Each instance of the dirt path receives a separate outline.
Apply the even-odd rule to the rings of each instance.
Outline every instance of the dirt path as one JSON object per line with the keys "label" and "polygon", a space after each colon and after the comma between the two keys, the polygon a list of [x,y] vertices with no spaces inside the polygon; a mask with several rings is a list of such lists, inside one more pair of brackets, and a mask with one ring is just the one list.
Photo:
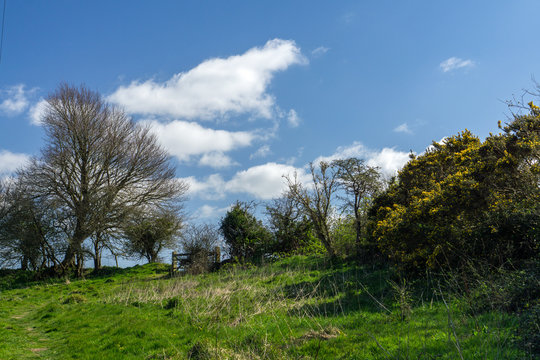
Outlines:
{"label": "dirt path", "polygon": [[51,341],[45,332],[40,330],[38,324],[34,323],[31,318],[34,309],[27,309],[19,311],[23,309],[12,309],[15,313],[4,319],[0,319],[0,338],[2,339],[0,347],[0,358],[8,360],[13,359],[53,359],[50,349],[50,345]]}

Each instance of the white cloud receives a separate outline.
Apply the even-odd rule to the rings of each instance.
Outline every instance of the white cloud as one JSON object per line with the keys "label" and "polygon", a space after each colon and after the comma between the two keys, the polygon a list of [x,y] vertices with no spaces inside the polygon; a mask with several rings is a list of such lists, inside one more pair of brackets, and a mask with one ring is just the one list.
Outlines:
{"label": "white cloud", "polygon": [[13,153],[9,151],[5,150],[0,150],[0,176],[2,177],[10,175],[18,169],[23,166],[28,162],[30,158],[27,154],[17,153]]}
{"label": "white cloud", "polygon": [[287,117],[288,125],[294,128],[298,127],[300,124],[301,120],[297,113],[294,109],[291,109],[288,114]]}
{"label": "white cloud", "polygon": [[186,119],[208,119],[229,114],[250,114],[270,118],[274,109],[274,97],[266,92],[275,72],[286,70],[292,64],[302,64],[307,62],[294,41],[275,39],[269,41],[262,47],[255,47],[240,55],[206,60],[189,71],[177,74],[167,81],[160,83],[153,80],[142,82],[133,82],[129,85],[118,88],[109,98],[111,102],[121,105],[130,113],[162,115],[171,115]]}
{"label": "white cloud", "polygon": [[355,157],[363,159],[366,161],[367,165],[379,167],[382,173],[388,176],[392,176],[408,162],[409,158],[409,153],[396,150],[392,148],[384,148],[381,150],[373,150],[366,147],[361,143],[355,141],[352,145],[339,147],[334,154],[325,157],[321,156],[314,161],[315,165],[321,161],[330,162],[337,159],[345,159],[351,157]]}
{"label": "white cloud", "polygon": [[39,101],[32,106],[29,110],[28,114],[32,124],[37,125],[41,125],[43,115],[44,115],[47,105],[48,104],[46,100],[42,99],[39,100],[41,101]]}
{"label": "white cloud", "polygon": [[1,92],[4,98],[4,99],[0,104],[0,111],[9,115],[17,115],[21,113],[28,107],[29,103],[27,96],[27,93],[24,89],[25,85],[19,84],[11,87]]}
{"label": "white cloud", "polygon": [[374,152],[370,153],[367,159],[367,164],[370,166],[378,166],[383,174],[391,176],[396,175],[397,171],[401,169],[410,159],[409,157],[409,153],[405,152],[397,151],[392,148],[384,148],[378,152]]}
{"label": "white cloud", "polygon": [[440,65],[439,65],[443,72],[448,72],[456,69],[473,67],[476,64],[471,60],[464,60],[460,58],[454,57],[452,57],[440,63]]}
{"label": "white cloud", "polygon": [[218,218],[225,214],[230,208],[230,206],[219,208],[215,206],[207,205],[203,205],[196,211],[194,217],[198,219],[213,219]]}
{"label": "white cloud", "polygon": [[[445,145],[448,138],[448,137],[444,136],[446,137],[441,138],[437,143],[441,145]],[[434,147],[433,143],[428,146],[427,147],[425,151],[426,152],[435,150],[435,145]]]}
{"label": "white cloud", "polygon": [[[311,180],[306,168],[300,168],[290,165],[271,162],[265,164],[254,166],[245,170],[239,171],[226,181],[220,174],[213,174],[202,180],[191,177],[180,179],[189,184],[189,194],[209,200],[215,200],[222,199],[229,194],[239,193],[248,194],[258,199],[266,200],[281,196],[287,187],[285,175],[292,176],[296,174],[299,182],[309,185]],[[366,148],[363,144],[356,142],[349,146],[340,147],[330,156],[317,158],[313,163],[353,157],[365,158],[367,165],[379,167],[384,175],[393,176],[409,159],[409,153],[398,151],[392,148],[387,148],[377,151]]]}
{"label": "white cloud", "polygon": [[338,159],[344,159],[352,157],[366,158],[365,157],[370,151],[362,144],[358,142],[354,142],[351,146],[339,146],[336,150],[332,155],[328,156],[321,156],[315,159],[314,163],[317,164],[322,161],[329,162]]}
{"label": "white cloud", "polygon": [[195,196],[195,195],[208,200],[214,200],[223,199],[225,196],[225,187],[226,183],[223,179],[220,174],[213,174],[200,181],[192,176],[184,178],[181,178],[178,180],[187,183],[189,187],[188,191],[188,195]]}
{"label": "white cloud", "polygon": [[[235,173],[228,181],[218,174],[213,174],[202,180],[191,177],[181,179],[190,185],[189,194],[209,200],[223,199],[227,194],[248,194],[258,199],[266,200],[281,196],[287,187],[285,175],[292,176],[296,174],[299,182],[309,185],[312,181],[306,168],[299,168],[292,165],[271,162],[255,166]],[[360,143],[356,142],[349,146],[338,148],[335,153],[329,156],[317,158],[314,163],[352,157],[364,158],[368,165],[379,167],[384,175],[393,176],[409,159],[409,153],[398,151],[392,148],[385,148],[379,151],[369,149]]]}
{"label": "white cloud", "polygon": [[259,158],[263,158],[267,156],[271,153],[271,150],[269,145],[263,145],[254,153],[250,155],[250,159]]}
{"label": "white cloud", "polygon": [[237,193],[247,193],[260,199],[270,199],[278,197],[285,191],[287,187],[284,175],[292,175],[296,172],[301,178],[304,174],[304,170],[296,168],[292,166],[270,162],[262,165],[252,167],[246,170],[236,173],[230,181],[228,181],[225,188],[228,192]]}
{"label": "white cloud", "polygon": [[329,47],[319,46],[311,52],[314,57],[318,57],[323,55],[329,51],[331,49],[327,48]]}
{"label": "white cloud", "polygon": [[239,164],[235,162],[229,157],[221,152],[210,152],[212,153],[207,153],[202,156],[199,161],[199,165],[204,166],[208,166],[216,169],[221,168],[225,168],[237,165]]}
{"label": "white cloud", "polygon": [[176,157],[181,161],[189,161],[192,156],[207,156],[201,160],[201,165],[216,165],[219,158],[227,162],[224,152],[248,146],[250,146],[257,136],[252,133],[243,131],[237,132],[232,132],[224,130],[217,130],[203,127],[196,123],[176,120],[168,123],[161,123],[157,121],[145,121],[144,123],[149,125],[152,131],[158,138],[160,142],[171,155]]}
{"label": "white cloud", "polygon": [[279,197],[287,188],[286,181],[282,176],[297,174],[300,181],[307,181],[308,177],[304,169],[300,169],[289,165],[281,164],[271,162],[265,164],[252,167],[242,171],[237,172],[230,180],[226,181],[218,174],[214,174],[201,181],[191,177],[181,179],[190,185],[189,194],[198,196],[204,199],[212,200],[223,199],[226,194],[235,193],[244,193],[264,200]]}
{"label": "white cloud", "polygon": [[407,123],[404,123],[400,125],[393,129],[394,132],[399,132],[403,133],[412,134],[413,133],[411,129],[409,127]]}

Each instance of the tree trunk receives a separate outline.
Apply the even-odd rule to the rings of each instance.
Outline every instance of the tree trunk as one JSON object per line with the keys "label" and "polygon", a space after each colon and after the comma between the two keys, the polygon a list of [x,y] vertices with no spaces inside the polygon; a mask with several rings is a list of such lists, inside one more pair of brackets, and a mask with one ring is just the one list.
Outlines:
{"label": "tree trunk", "polygon": [[84,261],[84,257],[82,251],[78,251],[77,254],[77,262],[76,266],[77,276],[78,278],[82,278],[83,276]]}
{"label": "tree trunk", "polygon": [[94,270],[98,270],[101,269],[102,265],[101,264],[101,256],[95,256],[94,259]]}
{"label": "tree trunk", "polygon": [[100,235],[96,235],[96,239],[94,241],[94,269],[97,270],[101,269],[101,252],[100,245],[101,239]]}
{"label": "tree trunk", "polygon": [[66,251],[64,259],[62,262],[62,266],[65,268],[71,268],[75,267],[76,253],[77,253],[76,249],[74,245],[74,241],[72,241],[68,246],[67,250]]}
{"label": "tree trunk", "polygon": [[28,260],[27,256],[24,255],[21,259],[21,270],[23,270],[24,271],[28,269]]}
{"label": "tree trunk", "polygon": [[77,268],[77,276],[82,275],[82,270],[79,269],[79,267],[82,269],[81,259],[83,255],[82,254],[82,244],[87,236],[83,232],[81,228],[81,224],[77,220],[77,224],[72,238],[67,249],[62,265],[64,271],[71,268]]}
{"label": "tree trunk", "polygon": [[356,221],[356,255],[357,259],[360,259],[361,257],[361,237],[362,223],[361,225],[360,220],[357,216]]}

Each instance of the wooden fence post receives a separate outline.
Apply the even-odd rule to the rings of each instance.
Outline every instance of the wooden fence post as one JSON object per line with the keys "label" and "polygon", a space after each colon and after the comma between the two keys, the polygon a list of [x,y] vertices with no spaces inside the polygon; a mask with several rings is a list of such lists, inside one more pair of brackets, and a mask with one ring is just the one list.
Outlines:
{"label": "wooden fence post", "polygon": [[172,253],[171,272],[171,276],[172,274],[173,276],[177,269],[176,268],[176,251],[173,251]]}

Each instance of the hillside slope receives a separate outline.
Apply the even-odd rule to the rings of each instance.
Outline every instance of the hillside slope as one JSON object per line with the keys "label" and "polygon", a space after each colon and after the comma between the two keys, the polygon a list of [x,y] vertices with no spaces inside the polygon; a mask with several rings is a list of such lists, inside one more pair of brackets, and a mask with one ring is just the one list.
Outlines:
{"label": "hillside slope", "polygon": [[293,257],[257,268],[243,269],[231,267],[212,274],[169,278],[167,265],[154,264],[124,269],[105,269],[98,275],[88,275],[86,280],[26,283],[20,280],[24,274],[5,272],[0,277],[0,359],[320,359],[457,359],[462,358],[513,359],[526,358],[513,342],[516,318],[503,313],[489,312],[474,316],[467,312],[464,302],[428,289],[399,282],[389,270],[369,268],[347,264],[329,265],[324,258],[308,257]]}

